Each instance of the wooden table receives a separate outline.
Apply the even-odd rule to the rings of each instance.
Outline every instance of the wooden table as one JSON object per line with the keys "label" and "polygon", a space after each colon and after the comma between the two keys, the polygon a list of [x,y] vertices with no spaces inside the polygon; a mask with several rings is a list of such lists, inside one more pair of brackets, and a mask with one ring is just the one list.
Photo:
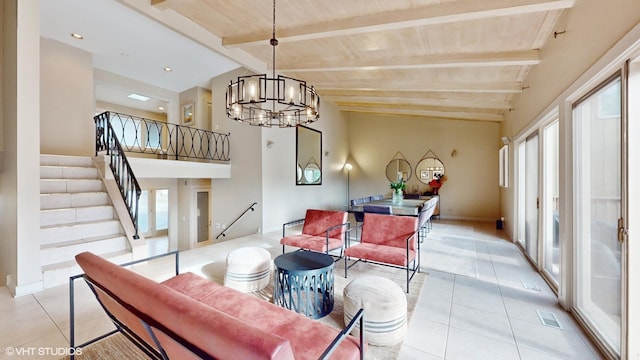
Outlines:
{"label": "wooden table", "polygon": [[418,216],[421,208],[427,200],[421,199],[404,199],[400,201],[394,201],[390,198],[379,200],[373,200],[362,204],[351,206],[351,211],[356,212],[364,212],[364,205],[390,206],[391,208],[392,215]]}

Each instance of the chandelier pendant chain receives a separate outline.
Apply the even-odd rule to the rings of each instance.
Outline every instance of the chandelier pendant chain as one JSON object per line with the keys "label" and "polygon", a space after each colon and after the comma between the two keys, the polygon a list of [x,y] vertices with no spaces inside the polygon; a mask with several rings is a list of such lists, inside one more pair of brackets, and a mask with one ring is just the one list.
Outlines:
{"label": "chandelier pendant chain", "polygon": [[[270,39],[270,43],[272,47],[272,76],[274,80],[276,77],[276,46],[278,45],[278,41],[276,37],[276,0],[273,0],[273,11],[272,34],[272,38]],[[271,117],[275,116],[276,111],[275,110],[276,104],[275,95],[272,101],[272,112]],[[272,93],[276,95],[276,83],[275,80],[272,84]]]}

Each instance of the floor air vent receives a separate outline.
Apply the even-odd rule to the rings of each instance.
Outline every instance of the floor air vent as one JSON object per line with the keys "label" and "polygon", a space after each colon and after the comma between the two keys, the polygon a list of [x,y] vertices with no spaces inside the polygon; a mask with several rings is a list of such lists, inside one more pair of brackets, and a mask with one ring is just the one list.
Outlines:
{"label": "floor air vent", "polygon": [[543,325],[559,329],[563,329],[563,328],[558,319],[553,313],[547,311],[537,310],[536,311],[540,320]]}
{"label": "floor air vent", "polygon": [[523,280],[521,280],[522,284],[525,289],[536,291],[541,291],[541,290],[537,285],[535,282],[527,282]]}

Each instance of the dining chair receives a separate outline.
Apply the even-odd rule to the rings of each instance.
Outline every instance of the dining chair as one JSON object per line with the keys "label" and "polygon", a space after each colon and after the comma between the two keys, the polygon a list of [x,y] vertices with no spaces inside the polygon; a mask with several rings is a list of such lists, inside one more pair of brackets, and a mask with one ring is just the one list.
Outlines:
{"label": "dining chair", "polygon": [[372,205],[365,205],[367,204],[363,205],[363,209],[365,213],[390,214],[391,214],[391,208],[390,206]]}

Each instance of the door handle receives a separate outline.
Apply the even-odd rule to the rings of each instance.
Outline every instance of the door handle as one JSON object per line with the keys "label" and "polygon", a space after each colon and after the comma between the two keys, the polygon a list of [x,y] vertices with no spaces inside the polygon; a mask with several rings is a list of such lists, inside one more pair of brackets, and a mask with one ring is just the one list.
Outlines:
{"label": "door handle", "polygon": [[624,226],[624,220],[623,218],[619,218],[618,221],[618,235],[617,233],[618,238],[618,242],[621,244],[623,243],[628,233],[628,231]]}

